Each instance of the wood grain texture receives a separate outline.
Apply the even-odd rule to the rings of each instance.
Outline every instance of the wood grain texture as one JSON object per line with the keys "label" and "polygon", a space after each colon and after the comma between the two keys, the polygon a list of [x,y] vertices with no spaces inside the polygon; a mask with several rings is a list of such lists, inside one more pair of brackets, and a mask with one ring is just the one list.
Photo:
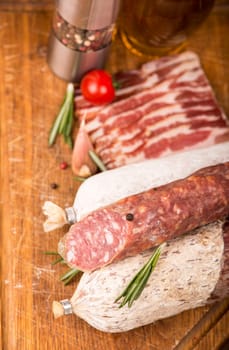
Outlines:
{"label": "wood grain texture", "polygon": [[[33,7],[36,2],[21,1],[14,7],[14,1],[0,3],[0,101],[1,183],[1,292],[2,350],[92,350],[96,349],[125,350],[191,349],[200,350],[218,350],[229,335],[228,327],[229,321],[228,302],[188,311],[174,317],[122,334],[106,334],[95,330],[74,315],[54,320],[51,310],[52,301],[71,297],[77,282],[64,288],[58,278],[65,270],[64,266],[52,266],[50,257],[42,252],[49,250],[55,250],[59,239],[63,234],[63,230],[57,230],[52,233],[44,234],[42,224],[44,219],[41,210],[44,201],[49,199],[64,207],[71,205],[78,187],[70,168],[61,171],[58,166],[62,160],[70,162],[72,151],[59,139],[52,149],[47,146],[48,133],[63,97],[66,84],[51,73],[46,62],[47,43],[52,14],[50,1],[42,1],[39,6]],[[222,2],[214,10],[204,25],[198,30],[190,41],[189,47],[199,54],[206,73],[225,112],[229,115],[229,41],[229,7]],[[136,57],[125,49],[117,36],[106,67],[112,72],[122,69],[136,68],[146,60]],[[59,185],[55,190],[49,185],[54,182]],[[22,6],[18,12],[19,3]],[[43,5],[45,10],[40,10]]]}

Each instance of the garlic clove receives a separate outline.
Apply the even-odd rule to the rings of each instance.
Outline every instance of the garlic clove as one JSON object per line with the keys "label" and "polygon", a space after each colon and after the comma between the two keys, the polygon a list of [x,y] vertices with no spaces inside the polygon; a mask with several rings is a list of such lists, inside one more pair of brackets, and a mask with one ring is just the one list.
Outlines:
{"label": "garlic clove", "polygon": [[97,167],[89,155],[89,150],[93,150],[93,146],[88,134],[86,130],[85,121],[86,116],[84,116],[81,123],[75,140],[74,145],[72,156],[72,169],[74,173],[75,174],[79,176],[88,177],[92,175],[97,172]]}

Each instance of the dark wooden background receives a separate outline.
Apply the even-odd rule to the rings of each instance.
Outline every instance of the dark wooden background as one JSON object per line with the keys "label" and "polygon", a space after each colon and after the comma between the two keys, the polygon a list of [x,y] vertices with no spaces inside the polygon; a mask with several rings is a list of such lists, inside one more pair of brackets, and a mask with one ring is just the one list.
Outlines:
{"label": "dark wooden background", "polygon": [[[1,345],[4,350],[121,350],[176,350],[186,349],[203,350],[218,350],[229,336],[229,324],[228,301],[215,305],[185,312],[177,316],[122,334],[105,334],[94,329],[73,315],[55,321],[51,311],[52,301],[70,297],[74,290],[74,284],[64,287],[59,280],[59,276],[64,270],[64,266],[52,266],[50,257],[44,255],[43,251],[55,249],[63,230],[56,231],[48,234],[43,232],[42,224],[44,219],[41,208],[45,200],[49,199],[63,206],[71,206],[78,184],[74,179],[70,168],[63,171],[58,168],[61,161],[70,162],[71,152],[60,139],[52,149],[47,146],[48,133],[63,97],[66,84],[51,73],[46,63],[47,43],[54,5],[53,1],[36,1],[0,1],[0,90],[1,194],[1,249]],[[221,105],[229,117],[229,1],[217,1],[211,14],[205,23],[190,39],[188,47],[198,53],[204,68]],[[135,68],[146,60],[136,57],[125,49],[117,35],[106,67],[112,72],[121,69]],[[54,190],[49,185],[54,182],[58,184],[58,188]]]}

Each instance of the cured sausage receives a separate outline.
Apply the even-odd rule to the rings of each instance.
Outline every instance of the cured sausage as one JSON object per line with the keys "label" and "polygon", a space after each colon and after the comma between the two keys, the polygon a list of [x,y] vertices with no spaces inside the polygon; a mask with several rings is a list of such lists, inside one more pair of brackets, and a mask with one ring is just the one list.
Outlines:
{"label": "cured sausage", "polygon": [[225,142],[210,147],[177,153],[160,159],[153,159],[125,166],[115,169],[106,171],[93,176],[84,181],[80,186],[78,190],[72,207],[65,208],[65,210],[50,201],[46,201],[43,207],[43,211],[47,218],[44,224],[44,231],[47,232],[59,228],[68,223],[72,224],[80,220],[91,212],[97,209],[113,203],[125,197],[145,191],[153,187],[160,186],[175,180],[183,178],[204,167],[217,164],[223,162],[229,161],[229,142]]}
{"label": "cured sausage", "polygon": [[94,211],[79,222],[72,225],[69,231],[59,243],[59,252],[70,266],[75,267],[82,271],[91,271],[123,258],[134,255],[196,228],[229,215],[229,162],[220,164],[201,169],[186,178],[125,198],[113,204]]}
{"label": "cured sausage", "polygon": [[[64,304],[68,306],[65,313],[73,313],[87,322],[92,326],[102,331],[109,332],[122,332],[151,323],[156,321],[179,313],[186,310],[202,306],[224,298],[229,295],[229,224],[219,221],[197,229],[190,233],[167,242],[163,249],[158,263],[141,295],[130,308],[126,306],[119,308],[119,304],[114,302],[135,274],[148,260],[152,253],[148,251],[112,264],[96,271],[84,273],[70,301],[65,300]],[[53,302],[53,310],[56,317],[64,314],[62,303]]]}
{"label": "cured sausage", "polygon": [[91,212],[99,208],[113,203],[128,196],[148,190],[153,187],[157,187],[185,177],[202,168],[220,163],[229,161],[229,142],[224,143],[205,148],[182,152],[158,159],[153,159],[142,162],[103,172],[92,177],[85,181],[79,188],[74,202],[75,214],[75,221],[79,221]]}

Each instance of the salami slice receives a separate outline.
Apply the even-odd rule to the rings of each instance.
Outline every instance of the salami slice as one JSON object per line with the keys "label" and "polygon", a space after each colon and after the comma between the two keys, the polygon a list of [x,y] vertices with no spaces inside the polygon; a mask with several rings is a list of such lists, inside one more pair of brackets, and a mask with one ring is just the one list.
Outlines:
{"label": "salami slice", "polygon": [[91,271],[123,258],[136,254],[189,231],[229,215],[229,161],[215,166],[204,168],[185,178],[123,199],[113,204],[94,211],[79,222],[73,225],[61,241],[59,245],[59,251],[69,265],[84,271]]}

